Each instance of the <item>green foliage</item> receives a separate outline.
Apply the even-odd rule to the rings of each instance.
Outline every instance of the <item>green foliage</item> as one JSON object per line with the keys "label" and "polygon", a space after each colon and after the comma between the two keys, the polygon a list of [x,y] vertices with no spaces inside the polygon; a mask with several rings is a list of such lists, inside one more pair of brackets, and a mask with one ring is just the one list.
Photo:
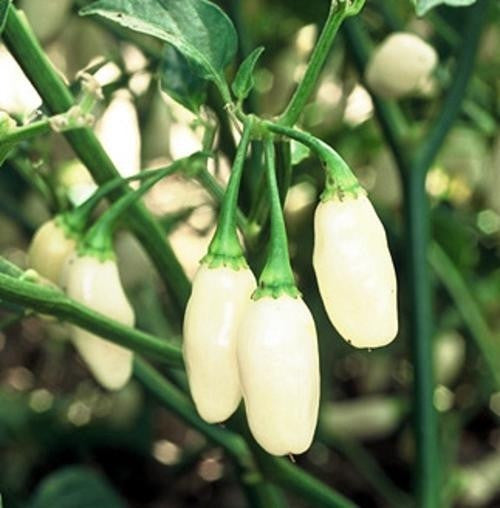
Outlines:
{"label": "green foliage", "polygon": [[232,90],[236,97],[241,101],[245,100],[255,85],[254,75],[254,71],[259,58],[264,50],[264,47],[258,47],[251,52],[242,63],[239,68],[232,84]]}
{"label": "green foliage", "polygon": [[83,467],[68,467],[57,471],[44,479],[38,487],[28,508],[94,508],[98,507],[115,508],[125,508],[126,505],[105,479],[100,476],[90,469]]}
{"label": "green foliage", "polygon": [[175,100],[193,112],[198,114],[201,106],[205,103],[206,97],[207,81],[196,73],[196,69],[188,59],[178,50],[174,46],[167,44],[164,51],[160,66],[160,85],[163,90]]}
{"label": "green foliage", "polygon": [[224,69],[233,59],[237,46],[237,36],[233,24],[220,8],[206,0],[146,0],[139,2],[128,0],[101,0],[81,9],[80,14],[85,15],[96,14],[112,20],[130,29],[147,34],[172,44],[187,58],[191,61],[199,76],[212,81],[222,90],[226,89],[224,73]]}
{"label": "green foliage", "polygon": [[415,9],[418,16],[422,16],[426,14],[430,10],[438,6],[443,4],[455,7],[461,7],[471,5],[478,0],[412,0],[415,6]]}
{"label": "green foliage", "polygon": [[0,34],[1,34],[4,28],[7,17],[10,3],[11,5],[11,0],[0,0]]}

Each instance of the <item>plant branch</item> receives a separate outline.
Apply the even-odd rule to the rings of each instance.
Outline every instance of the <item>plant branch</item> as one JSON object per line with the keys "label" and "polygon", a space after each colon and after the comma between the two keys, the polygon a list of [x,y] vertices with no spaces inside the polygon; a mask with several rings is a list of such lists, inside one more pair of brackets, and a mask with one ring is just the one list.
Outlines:
{"label": "plant branch", "polygon": [[[75,104],[74,98],[61,77],[54,68],[35,38],[23,17],[14,7],[10,6],[3,36],[4,42],[41,96],[52,114],[63,113]],[[183,308],[189,295],[190,289],[189,282],[171,247],[165,238],[161,227],[141,204],[135,204],[128,212],[127,217],[132,230],[149,254],[179,308]],[[118,172],[91,129],[83,128],[63,133],[78,156],[88,168],[97,183],[101,184],[117,176]],[[114,201],[126,191],[118,189],[110,196]]]}
{"label": "plant branch", "polygon": [[478,305],[470,291],[469,287],[457,268],[444,250],[437,242],[433,242],[430,247],[428,255],[429,262],[444,286],[447,290],[460,313],[474,340],[488,368],[489,374],[492,379],[497,390],[500,389],[500,372],[498,368],[500,364],[500,349],[487,323],[484,318]]}
{"label": "plant branch", "polygon": [[126,326],[99,313],[67,297],[60,291],[52,287],[39,284],[18,278],[19,274],[15,276],[16,271],[6,265],[5,267],[11,275],[0,273],[0,298],[40,313],[47,314],[72,323],[120,345],[178,367],[182,366],[182,355],[180,349],[171,343],[136,329]]}
{"label": "plant branch", "polygon": [[438,508],[441,504],[441,473],[437,417],[434,406],[434,392],[432,338],[433,331],[432,292],[427,258],[430,238],[429,226],[430,222],[428,200],[425,189],[425,183],[427,172],[448,132],[459,113],[468,81],[472,71],[482,25],[487,4],[487,0],[481,0],[469,9],[463,37],[461,54],[459,54],[455,77],[443,104],[441,113],[414,156],[408,172],[401,168],[405,201],[405,216],[407,235],[407,246],[409,305],[410,311],[410,333],[414,371],[415,418],[414,423],[416,442],[416,494],[418,506],[425,508]]}
{"label": "plant branch", "polygon": [[425,136],[412,162],[412,171],[422,171],[426,172],[433,162],[448,133],[460,112],[467,87],[473,71],[480,37],[485,19],[489,0],[479,0],[476,4],[470,7],[467,12],[460,53],[450,89],[447,90],[440,114],[436,120],[432,121],[432,128]]}
{"label": "plant branch", "polygon": [[[197,172],[194,177],[209,193],[216,201],[219,205],[222,201],[224,196],[225,190],[224,188],[210,172],[205,168]],[[238,208],[236,212],[236,219],[238,227],[242,230],[245,235],[248,230],[248,221],[242,211]]]}
{"label": "plant branch", "polygon": [[10,131],[4,136],[0,137],[0,150],[7,148],[9,148],[18,143],[25,140],[38,135],[47,133],[51,131],[51,127],[49,118],[45,118],[26,125],[21,125]]}
{"label": "plant branch", "polygon": [[279,123],[286,126],[292,126],[296,123],[315,88],[339,28],[345,18],[357,14],[361,9],[364,4],[364,0],[347,0],[340,2],[332,0],[328,16],[324,26],[312,53],[307,67],[303,77],[288,104],[285,110],[279,119]]}
{"label": "plant branch", "polygon": [[[218,426],[207,424],[197,414],[190,400],[176,387],[168,381],[150,365],[136,357],[134,361],[134,371],[136,376],[151,394],[163,405],[168,409],[173,411],[187,423],[204,435],[214,443],[222,447],[236,462],[239,468],[247,473],[243,478],[250,482],[258,482],[262,480],[261,471],[266,474],[265,478],[282,487],[290,490],[317,507],[346,508],[355,508],[354,504],[341,495],[285,459],[270,456],[261,449],[250,450],[246,442],[239,434]],[[252,450],[255,455],[257,464],[254,460]]]}

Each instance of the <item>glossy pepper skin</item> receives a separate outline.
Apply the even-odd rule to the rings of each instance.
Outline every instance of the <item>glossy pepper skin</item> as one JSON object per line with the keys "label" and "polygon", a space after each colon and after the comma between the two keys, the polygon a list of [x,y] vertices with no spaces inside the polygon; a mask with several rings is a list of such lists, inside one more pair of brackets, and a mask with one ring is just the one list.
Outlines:
{"label": "glossy pepper skin", "polygon": [[251,301],[240,324],[237,351],[241,383],[249,427],[256,441],[269,453],[275,455],[300,454],[307,450],[311,444],[317,422],[320,392],[320,378],[316,328],[311,314],[301,297],[292,297],[284,294],[276,298],[267,296]]}
{"label": "glossy pepper skin", "polygon": [[355,197],[333,198],[319,204],[315,213],[315,238],[313,256],[313,263],[321,296],[328,315],[333,325],[346,341],[358,348],[373,348],[386,345],[394,339],[398,330],[396,276],[384,229],[369,199],[362,193]]}
{"label": "glossy pepper skin", "polygon": [[[133,326],[135,319],[133,310],[123,290],[115,260],[102,261],[95,257],[87,255],[79,256],[75,253],[67,261],[65,272],[65,288],[68,296],[98,312],[129,326]],[[110,390],[117,390],[123,387],[131,377],[133,356],[131,351],[101,338],[76,326],[72,326],[71,338],[73,343],[97,381],[104,387]]]}
{"label": "glossy pepper skin", "polygon": [[236,342],[238,325],[256,287],[254,274],[247,268],[234,269],[221,266],[212,268],[203,263],[198,270],[193,281],[192,293],[187,305],[184,321],[184,334],[183,351],[191,393],[200,416],[206,421],[212,423],[225,421],[235,411],[241,401],[241,393],[236,356]]}
{"label": "glossy pepper skin", "polygon": [[35,270],[43,277],[58,285],[66,259],[75,251],[76,245],[76,241],[57,220],[53,219],[44,223],[36,232],[31,242],[28,252],[28,260],[29,266]]}

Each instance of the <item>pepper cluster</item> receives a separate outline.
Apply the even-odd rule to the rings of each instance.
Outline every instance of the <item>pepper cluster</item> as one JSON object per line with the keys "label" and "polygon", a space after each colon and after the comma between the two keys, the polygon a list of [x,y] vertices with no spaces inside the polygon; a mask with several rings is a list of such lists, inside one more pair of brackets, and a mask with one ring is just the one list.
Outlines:
{"label": "pepper cluster", "polygon": [[[184,320],[184,355],[192,397],[200,415],[208,422],[221,422],[231,417],[243,397],[250,430],[258,443],[272,455],[301,454],[311,445],[317,421],[320,393],[320,378],[316,328],[313,319],[296,286],[289,260],[286,233],[275,175],[273,141],[269,137],[264,139],[271,212],[271,235],[268,258],[257,285],[254,275],[246,263],[236,232],[236,196],[251,129],[250,121],[246,126],[236,157],[216,233],[195,277]],[[269,123],[267,129],[296,139],[316,151],[327,169],[327,185],[315,213],[315,240],[313,262],[321,295],[330,320],[342,337],[355,347],[370,348],[387,345],[397,334],[396,276],[383,227],[364,191],[344,161],[328,146],[306,133]]]}

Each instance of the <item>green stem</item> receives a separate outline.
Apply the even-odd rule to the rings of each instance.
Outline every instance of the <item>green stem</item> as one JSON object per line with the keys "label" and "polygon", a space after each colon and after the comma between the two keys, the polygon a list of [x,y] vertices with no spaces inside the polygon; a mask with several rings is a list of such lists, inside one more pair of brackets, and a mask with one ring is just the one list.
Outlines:
{"label": "green stem", "polygon": [[303,144],[312,150],[320,159],[325,166],[326,176],[325,190],[321,196],[322,200],[327,200],[338,195],[341,199],[344,194],[351,194],[355,197],[360,193],[364,192],[355,176],[343,158],[331,147],[326,143],[307,132],[292,128],[280,125],[270,121],[263,121],[262,126],[269,131],[277,134],[286,136]]}
{"label": "green stem", "polygon": [[37,312],[53,316],[81,327],[122,346],[129,348],[138,353],[147,355],[177,367],[182,367],[182,353],[178,347],[164,340],[122,324],[90,309],[83,305],[67,297],[60,291],[53,288],[24,280],[0,273],[0,298]]}
{"label": "green stem", "polygon": [[[241,436],[222,427],[208,424],[201,419],[195,411],[191,402],[181,390],[165,379],[161,374],[145,361],[134,357],[134,374],[141,383],[163,406],[172,411],[192,427],[200,432],[212,442],[222,447],[234,460],[245,491],[249,493],[252,499],[252,506],[266,508],[266,505],[261,503],[263,495],[259,488],[263,486],[263,479],[257,468],[251,453],[244,440]],[[270,508],[280,508],[282,505],[268,504]],[[265,497],[270,501],[266,491]]]}
{"label": "green stem", "polygon": [[[125,326],[91,310],[84,306],[68,298],[61,292],[49,287],[17,279],[25,273],[14,265],[0,257],[0,279],[0,298],[40,312],[63,319],[123,346],[129,347],[139,353],[147,354],[178,367],[182,367],[182,354],[178,347],[141,331]],[[145,362],[135,357],[135,374],[151,393],[166,407],[174,412],[213,442],[223,447],[237,462],[240,468],[248,472],[244,479],[250,483],[261,480],[261,474],[255,470],[252,455],[245,442],[240,436],[220,426],[209,425],[198,416],[192,404],[185,395]],[[355,506],[339,494],[284,459],[274,458],[262,452],[259,457],[259,466],[263,468],[271,481],[279,485],[292,490],[315,506],[322,506],[332,508],[351,508]]]}
{"label": "green stem", "polygon": [[280,124],[288,126],[293,126],[297,121],[312,93],[316,85],[338,30],[345,18],[357,14],[361,9],[365,0],[347,0],[340,3],[336,0],[332,0],[328,16],[324,26],[313,51],[304,75],[285,110],[279,119]]}
{"label": "green stem", "polygon": [[109,180],[98,188],[87,200],[77,207],[61,215],[63,223],[69,228],[71,232],[81,233],[85,230],[90,220],[91,215],[101,200],[102,200],[114,190],[128,182],[145,180],[153,177],[167,168],[159,168],[151,170],[145,170],[135,175],[126,178],[120,177]]}
{"label": "green stem", "polygon": [[284,293],[294,297],[298,296],[299,292],[296,286],[294,277],[289,258],[288,243],[286,230],[277,182],[276,175],[275,146],[271,137],[267,137],[264,141],[264,145],[266,164],[266,170],[269,193],[271,221],[271,234],[269,250],[267,261],[261,274],[259,281],[259,287],[254,295],[255,300],[264,296],[272,296],[274,299]]}
{"label": "green stem", "polygon": [[[352,508],[356,506],[346,498],[285,459],[270,456],[256,446],[255,450],[251,450],[243,438],[238,434],[222,427],[208,424],[199,417],[187,396],[165,378],[150,365],[136,357],[134,361],[134,374],[145,387],[161,404],[181,417],[184,421],[207,437],[212,442],[222,447],[235,461],[240,470],[247,473],[241,475],[249,484],[263,481],[261,471],[266,474],[265,478],[282,487],[290,490],[309,502],[309,506],[333,508]],[[252,452],[256,455],[257,464],[255,463]]]}
{"label": "green stem", "polygon": [[272,482],[282,486],[311,502],[309,506],[317,507],[356,508],[356,504],[348,499],[338,492],[332,489],[311,475],[309,475],[293,464],[288,460],[268,455],[256,445],[254,449],[255,456],[261,470]]}
{"label": "green stem", "polygon": [[[66,112],[75,103],[74,98],[60,76],[55,70],[26,23],[16,9],[10,5],[5,28],[2,36],[5,43],[50,110],[54,114]],[[168,289],[170,290],[179,309],[183,308],[190,294],[190,284],[170,245],[167,241],[160,225],[140,204],[133,204],[128,213],[129,224],[132,230],[143,245],[156,266]],[[82,162],[87,166],[97,183],[101,184],[118,176],[118,172],[90,128],[83,128],[65,132],[64,135]],[[118,188],[111,196],[115,200],[122,195],[124,191]]]}
{"label": "green stem", "polygon": [[405,492],[399,489],[386,474],[374,457],[362,444],[353,439],[346,438],[345,436],[340,437],[330,435],[320,437],[325,440],[328,445],[334,447],[339,453],[343,454],[370,486],[387,502],[388,506],[403,508],[407,508],[413,506],[411,497]]}
{"label": "green stem", "polygon": [[190,161],[197,160],[201,154],[195,154],[185,159],[180,159],[165,168],[155,171],[153,176],[137,190],[128,193],[123,196],[101,215],[91,228],[87,232],[78,248],[79,253],[94,255],[100,258],[105,259],[114,257],[112,239],[113,233],[117,223],[127,210],[134,204],[150,189],[159,181],[169,175],[177,171],[185,165],[189,165]]}
{"label": "green stem", "polygon": [[38,135],[47,133],[51,131],[51,127],[49,118],[45,118],[26,125],[19,126],[9,132],[0,138],[0,149],[9,148],[22,141],[29,139]]}
{"label": "green stem", "polygon": [[480,34],[486,12],[487,0],[480,0],[477,4],[470,8],[454,79],[443,104],[441,113],[413,159],[409,171],[402,172],[406,211],[405,215],[407,235],[408,287],[409,293],[412,355],[414,368],[415,423],[416,447],[416,483],[417,505],[426,508],[438,508],[441,504],[440,494],[441,484],[441,474],[437,420],[433,402],[434,389],[432,351],[432,293],[427,259],[430,235],[429,228],[429,206],[425,188],[425,183],[427,172],[460,110],[466,87],[472,72]]}
{"label": "green stem", "polygon": [[243,134],[237,150],[229,181],[221,207],[217,229],[208,249],[208,255],[202,260],[210,266],[230,266],[236,269],[247,266],[243,255],[243,251],[237,234],[236,217],[238,196],[242,173],[252,133],[253,125],[252,117],[248,117],[244,124]]}
{"label": "green stem", "polygon": [[429,242],[429,207],[425,189],[426,171],[410,171],[403,180],[403,187],[405,199],[405,224],[407,233],[406,244],[406,253],[408,278],[406,285],[409,295],[409,316],[411,335],[411,347],[414,373],[414,427],[416,446],[416,464],[415,468],[416,482],[417,506],[424,508],[438,508],[440,504],[440,472],[437,421],[433,400],[434,394],[434,385],[432,343],[433,324],[432,297],[427,259],[427,250]]}
{"label": "green stem", "polygon": [[[439,506],[440,472],[438,445],[437,420],[433,405],[433,393],[432,350],[431,345],[432,323],[431,290],[427,262],[427,250],[429,242],[429,214],[427,197],[425,193],[425,177],[447,133],[459,113],[466,86],[472,70],[478,40],[487,4],[487,0],[480,0],[470,11],[464,36],[462,49],[453,83],[447,95],[439,118],[433,122],[431,132],[424,136],[422,145],[413,159],[407,157],[402,134],[403,130],[400,112],[394,104],[373,97],[376,112],[384,134],[398,164],[403,180],[403,187],[405,195],[408,263],[408,280],[406,285],[409,291],[412,352],[414,371],[415,429],[417,462],[415,474],[416,480],[417,505],[423,508],[434,508]],[[369,39],[357,20],[350,20],[345,26],[345,32],[359,72],[363,76],[370,49]]]}
{"label": "green stem", "polygon": [[[209,193],[218,203],[222,203],[224,198],[225,190],[213,175],[205,168],[204,168],[195,174],[196,179]],[[239,208],[236,211],[236,222],[238,226],[246,236],[249,228],[248,220]]]}
{"label": "green stem", "polygon": [[447,92],[438,118],[432,121],[430,131],[424,136],[423,141],[412,163],[412,171],[418,170],[423,171],[427,170],[433,162],[448,133],[458,116],[461,110],[465,93],[473,71],[480,37],[486,16],[489,0],[480,0],[468,9],[467,22],[464,28],[464,32],[457,64],[454,74],[452,84]]}
{"label": "green stem", "polygon": [[490,375],[497,390],[500,389],[500,372],[498,368],[500,364],[500,349],[495,338],[482,314],[479,306],[470,291],[469,287],[459,271],[442,247],[438,243],[433,242],[430,247],[428,255],[429,262],[444,286],[447,290],[460,313],[473,338],[476,342],[476,346],[481,353]]}

